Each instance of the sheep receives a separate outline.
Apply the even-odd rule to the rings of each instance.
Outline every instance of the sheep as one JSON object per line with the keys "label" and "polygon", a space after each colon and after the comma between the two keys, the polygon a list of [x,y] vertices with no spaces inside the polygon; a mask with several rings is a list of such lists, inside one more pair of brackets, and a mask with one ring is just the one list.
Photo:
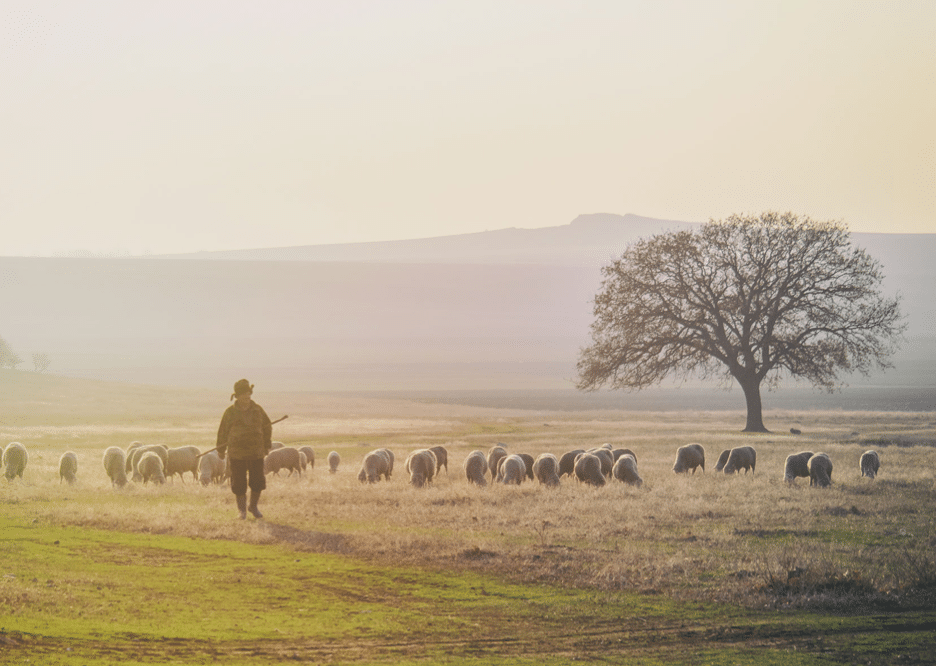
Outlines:
{"label": "sheep", "polygon": [[556,456],[550,453],[541,453],[535,460],[532,466],[534,477],[543,485],[551,487],[560,485],[560,481],[558,472],[559,466],[559,461]]}
{"label": "sheep", "polygon": [[143,446],[143,443],[139,441],[132,441],[127,447],[125,454],[125,472],[129,474],[133,471],[132,462],[132,454],[134,450]]}
{"label": "sheep", "polygon": [[357,479],[362,482],[374,483],[380,480],[382,474],[385,479],[389,480],[391,462],[388,449],[375,449],[367,454],[362,461],[362,466]]}
{"label": "sheep", "polygon": [[589,485],[600,486],[605,485],[605,478],[601,471],[602,463],[601,459],[596,454],[586,452],[581,454],[575,459],[574,472],[576,476],[580,481]]}
{"label": "sheep", "polygon": [[831,478],[833,467],[831,460],[827,454],[819,452],[812,456],[809,460],[808,465],[809,469],[810,485],[822,488],[830,486],[832,482]]}
{"label": "sheep", "polygon": [[612,451],[613,458],[615,463],[622,455],[631,455],[634,459],[636,463],[637,457],[635,453],[631,450],[626,448],[619,448]]}
{"label": "sheep", "polygon": [[612,472],[612,477],[628,485],[641,486],[643,482],[637,470],[637,465],[635,457],[630,454],[625,454],[619,458],[615,463]]}
{"label": "sheep", "polygon": [[271,473],[271,472],[278,475],[280,470],[285,468],[289,470],[289,477],[294,471],[301,477],[302,471],[300,454],[298,449],[291,447],[280,447],[282,448],[273,449],[264,457],[264,475]]}
{"label": "sheep", "polygon": [[136,469],[139,473],[142,479],[144,485],[149,481],[161,484],[165,483],[165,477],[163,459],[154,451],[146,451],[139,459],[136,464]]}
{"label": "sheep", "polygon": [[576,457],[586,451],[583,449],[577,449],[564,453],[559,460],[559,468],[558,473],[560,477],[564,475],[574,476],[574,466]]}
{"label": "sheep", "polygon": [[721,452],[714,468],[714,471],[719,472],[723,471],[725,466],[727,463],[732,449],[726,449]]}
{"label": "sheep", "polygon": [[103,465],[105,470],[113,485],[120,487],[125,486],[128,481],[126,471],[126,454],[122,449],[116,446],[111,446],[105,450],[103,457]]}
{"label": "sheep", "polygon": [[746,474],[749,468],[753,476],[756,465],[756,452],[754,448],[749,446],[744,446],[731,449],[727,462],[724,467],[724,474],[730,474],[744,469]]}
{"label": "sheep", "polygon": [[613,466],[615,462],[611,450],[603,446],[602,447],[594,448],[587,451],[589,453],[598,456],[601,462],[601,473],[606,477],[610,477],[612,472]]}
{"label": "sheep", "polygon": [[470,453],[466,458],[464,462],[464,468],[468,482],[483,487],[487,485],[486,475],[488,470],[487,459],[482,451],[476,450]]}
{"label": "sheep", "polygon": [[431,483],[437,467],[437,462],[434,453],[428,449],[421,449],[411,452],[405,461],[405,470],[411,475],[410,482],[414,487],[419,487]]}
{"label": "sheep", "polygon": [[173,477],[178,473],[184,484],[184,472],[191,472],[193,479],[198,479],[198,467],[200,451],[198,447],[191,445],[168,449],[165,471],[167,478]]}
{"label": "sheep", "polygon": [[28,454],[26,449],[20,442],[11,442],[4,448],[2,459],[3,464],[6,468],[5,475],[6,479],[11,481],[17,476],[22,479],[24,471],[28,461]]}
{"label": "sheep", "polygon": [[315,461],[315,457],[314,450],[309,446],[304,446],[299,448],[298,450],[306,455],[307,463],[310,469],[314,469]]}
{"label": "sheep", "polygon": [[861,455],[859,462],[859,466],[862,477],[866,476],[872,479],[874,479],[880,467],[880,461],[878,453],[872,450],[868,450]]}
{"label": "sheep", "polygon": [[506,484],[520,485],[526,475],[526,462],[518,455],[514,454],[508,456],[500,461],[497,477],[498,482]]}
{"label": "sheep", "polygon": [[436,446],[430,448],[436,457],[437,464],[436,475],[437,475],[441,468],[444,467],[448,473],[447,462],[448,457],[447,450],[444,446]]}
{"label": "sheep", "polygon": [[59,462],[60,484],[63,480],[71,484],[75,482],[78,465],[77,457],[74,452],[69,451],[62,454]]}
{"label": "sheep", "polygon": [[212,450],[199,458],[198,463],[198,478],[203,486],[207,486],[211,483],[221,483],[224,475],[225,464],[217,452]]}
{"label": "sheep", "polygon": [[164,471],[168,464],[168,449],[163,445],[143,445],[133,449],[130,455],[131,468],[133,473],[131,480],[136,481],[142,480],[142,476],[139,471],[138,467],[139,461],[145,453],[152,452],[156,453],[161,459]]}
{"label": "sheep", "polygon": [[784,473],[784,479],[787,483],[791,484],[795,483],[797,477],[810,477],[808,462],[814,452],[804,451],[797,453],[788,455],[785,462]]}
{"label": "sheep", "polygon": [[524,461],[525,465],[525,474],[530,480],[534,479],[533,465],[535,461],[534,457],[531,454],[521,453],[517,455]]}
{"label": "sheep", "polygon": [[327,459],[329,466],[329,473],[336,473],[340,462],[340,456],[337,451],[332,451],[328,454]]}
{"label": "sheep", "polygon": [[702,471],[705,472],[705,459],[704,448],[699,444],[695,443],[692,443],[679,447],[677,451],[677,457],[673,469],[674,473],[683,473],[691,469],[694,475],[697,467],[701,467]]}
{"label": "sheep", "polygon": [[487,460],[488,468],[492,476],[492,482],[496,479],[498,468],[498,464],[500,460],[507,457],[507,452],[503,445],[497,444],[489,449],[487,456]]}
{"label": "sheep", "polygon": [[308,460],[305,453],[299,449],[300,462],[301,468],[304,473],[308,464]]}

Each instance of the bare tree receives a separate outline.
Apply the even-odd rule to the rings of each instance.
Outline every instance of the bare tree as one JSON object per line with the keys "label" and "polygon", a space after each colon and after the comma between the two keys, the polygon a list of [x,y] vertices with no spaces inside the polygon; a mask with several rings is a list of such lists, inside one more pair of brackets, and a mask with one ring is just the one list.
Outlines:
{"label": "bare tree", "polygon": [[604,279],[594,302],[595,319],[591,328],[592,344],[580,351],[577,388],[591,391],[607,384],[612,388],[638,390],[655,384],[671,374],[679,379],[717,377],[740,384],[747,402],[746,432],[767,432],[762,419],[761,383],[774,387],[784,375],[804,378],[830,392],[840,386],[839,374],[886,368],[905,328],[897,297],[887,299],[880,294],[881,265],[863,250],[852,246],[846,225],[839,222],[818,222],[791,214],[765,213],[757,217],[733,216],[723,221],[710,221],[697,229],[660,234],[631,244],[620,258],[603,268]]}
{"label": "bare tree", "polygon": [[22,358],[16,353],[2,337],[0,337],[0,367],[9,368],[13,369],[22,362]]}
{"label": "bare tree", "polygon": [[51,362],[47,353],[33,353],[32,358],[34,366],[36,372],[42,372],[46,370],[49,366]]}

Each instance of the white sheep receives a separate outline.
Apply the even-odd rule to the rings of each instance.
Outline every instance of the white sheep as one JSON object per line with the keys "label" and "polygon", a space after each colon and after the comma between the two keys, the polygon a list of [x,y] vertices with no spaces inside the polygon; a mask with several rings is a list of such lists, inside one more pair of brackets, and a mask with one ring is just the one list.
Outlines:
{"label": "white sheep", "polygon": [[828,487],[832,483],[831,478],[833,467],[830,457],[825,453],[817,453],[809,459],[808,467],[809,467],[810,486],[823,487]]}
{"label": "white sheep", "polygon": [[264,457],[264,474],[273,473],[278,474],[281,469],[288,469],[290,477],[294,471],[301,477],[302,469],[300,454],[298,448],[284,447],[273,449]]}
{"label": "white sheep", "polygon": [[336,473],[341,460],[340,455],[337,451],[332,451],[328,454],[327,458],[330,473]]}
{"label": "white sheep", "polygon": [[103,465],[105,470],[113,485],[123,487],[128,482],[126,471],[126,454],[122,449],[116,446],[111,446],[105,450],[103,457]]}
{"label": "white sheep", "polygon": [[6,479],[11,481],[17,476],[22,479],[24,471],[28,461],[28,454],[25,446],[18,442],[10,442],[4,449],[2,458],[3,466],[6,466],[5,475]]}
{"label": "white sheep", "polygon": [[65,481],[70,484],[75,483],[78,465],[77,456],[73,451],[67,451],[60,456],[59,464],[60,482]]}
{"label": "white sheep", "polygon": [[612,477],[628,485],[641,486],[643,482],[637,470],[636,458],[631,454],[624,454],[616,461],[612,471]]}
{"label": "white sheep", "polygon": [[473,450],[466,458],[464,462],[464,468],[466,475],[468,481],[482,487],[487,486],[486,474],[488,470],[487,458],[483,452],[478,450]]}
{"label": "white sheep", "polygon": [[178,473],[184,484],[184,472],[191,472],[193,479],[198,479],[198,469],[200,452],[199,448],[193,445],[189,445],[168,449],[165,471],[167,478],[171,478]]}
{"label": "white sheep", "polygon": [[697,467],[701,467],[702,471],[705,472],[705,456],[704,449],[699,443],[691,443],[686,445],[679,447],[677,451],[677,457],[673,469],[674,473],[684,473],[691,469],[694,475]]}
{"label": "white sheep", "polygon": [[307,460],[307,464],[310,469],[314,469],[315,463],[315,455],[314,451],[311,446],[303,446],[299,448],[300,452],[304,453]]}
{"label": "white sheep", "polygon": [[163,474],[168,464],[168,449],[165,445],[155,445],[145,445],[134,448],[130,456],[130,460],[132,472],[132,481],[138,482],[142,480],[142,475],[138,469],[139,462],[143,455],[151,452],[156,454],[161,458]]}
{"label": "white sheep", "polygon": [[880,467],[880,459],[878,453],[872,450],[868,450],[861,455],[859,462],[859,466],[862,477],[866,476],[871,479],[874,479]]}
{"label": "white sheep", "polygon": [[160,484],[165,483],[165,470],[163,461],[156,451],[146,451],[139,459],[136,465],[136,469],[140,476],[144,485],[149,481]]}
{"label": "white sheep", "polygon": [[718,458],[714,467],[714,471],[719,472],[723,471],[726,464],[731,453],[731,449],[726,449],[721,452]]}
{"label": "white sheep", "polygon": [[724,467],[724,474],[731,474],[742,469],[747,473],[749,468],[753,476],[756,464],[756,452],[754,448],[749,446],[731,448],[730,454]]}
{"label": "white sheep", "polygon": [[217,452],[213,450],[198,458],[198,478],[203,486],[207,486],[211,483],[221,483],[224,476],[225,463]]}
{"label": "white sheep", "polygon": [[448,457],[447,449],[443,446],[439,445],[430,448],[436,457],[437,464],[436,475],[437,475],[441,468],[445,466],[446,474],[448,471],[447,465]]}
{"label": "white sheep", "polygon": [[589,485],[599,486],[604,486],[606,481],[602,469],[602,461],[596,454],[585,452],[578,455],[575,461],[574,472],[578,480]]}
{"label": "white sheep", "polygon": [[535,478],[543,485],[550,487],[554,487],[560,485],[560,480],[558,472],[559,468],[559,461],[556,456],[550,453],[542,453],[535,458],[532,469]]}
{"label": "white sheep", "polygon": [[437,465],[435,455],[430,449],[421,449],[410,453],[405,462],[405,469],[410,475],[410,483],[415,487],[419,487],[431,483],[434,476]]}
{"label": "white sheep", "polygon": [[500,444],[496,444],[489,449],[487,456],[487,461],[488,469],[492,476],[492,482],[496,479],[498,472],[498,464],[502,459],[507,457],[508,454],[505,447]]}
{"label": "white sheep", "polygon": [[374,483],[380,480],[381,476],[389,480],[392,464],[389,450],[385,449],[376,449],[366,454],[362,462],[362,466],[358,476],[359,481],[363,482]]}
{"label": "white sheep", "polygon": [[518,455],[514,454],[500,460],[498,470],[497,481],[506,484],[520,485],[526,475],[526,462]]}
{"label": "white sheep", "polygon": [[784,472],[784,479],[787,483],[791,484],[795,483],[797,477],[802,477],[807,478],[810,476],[809,469],[809,461],[814,452],[806,451],[796,453],[788,455],[785,461]]}

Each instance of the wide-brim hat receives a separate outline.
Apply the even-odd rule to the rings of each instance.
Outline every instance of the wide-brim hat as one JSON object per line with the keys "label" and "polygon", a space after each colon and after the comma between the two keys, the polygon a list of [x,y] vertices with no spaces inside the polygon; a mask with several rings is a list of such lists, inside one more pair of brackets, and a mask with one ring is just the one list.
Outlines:
{"label": "wide-brim hat", "polygon": [[252,393],[254,385],[250,384],[248,380],[244,379],[239,379],[234,385],[234,392],[231,397],[233,399],[237,396],[244,394]]}

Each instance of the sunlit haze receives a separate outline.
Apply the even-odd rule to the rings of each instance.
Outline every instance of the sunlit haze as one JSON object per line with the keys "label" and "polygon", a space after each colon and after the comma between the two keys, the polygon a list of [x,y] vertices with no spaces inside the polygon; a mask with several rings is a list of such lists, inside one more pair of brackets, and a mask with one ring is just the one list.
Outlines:
{"label": "sunlit haze", "polygon": [[305,1],[49,2],[4,2],[0,11],[0,216],[4,231],[0,255],[145,254],[419,238],[515,227],[562,226],[584,212],[630,213],[669,220],[697,221],[765,210],[789,210],[821,219],[844,220],[853,231],[936,232],[936,2],[553,2]]}

